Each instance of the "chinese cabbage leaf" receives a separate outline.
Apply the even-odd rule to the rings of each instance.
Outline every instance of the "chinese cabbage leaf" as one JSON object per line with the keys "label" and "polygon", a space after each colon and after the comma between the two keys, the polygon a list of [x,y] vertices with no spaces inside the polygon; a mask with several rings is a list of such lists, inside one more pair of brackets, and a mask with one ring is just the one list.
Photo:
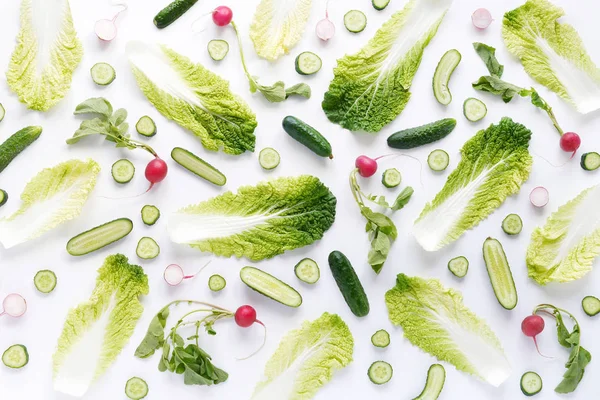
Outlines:
{"label": "chinese cabbage leaf", "polygon": [[577,32],[571,25],[557,21],[566,14],[562,9],[545,0],[528,0],[524,5],[506,13],[503,20],[503,35],[504,41],[509,51],[520,59],[527,73],[538,82],[544,85],[574,106],[580,113],[588,113],[600,108],[600,71],[589,56],[581,39]]}
{"label": "chinese cabbage leaf", "polygon": [[435,34],[453,0],[410,0],[402,10],[396,13],[378,30],[373,38],[358,53],[346,56],[338,60],[331,83],[322,103],[322,107],[329,120],[353,131],[377,132],[392,121],[402,112],[409,100],[412,81],[419,67],[424,50]]}
{"label": "chinese cabbage leaf", "polygon": [[600,210],[598,206],[600,202],[600,184],[585,190],[576,197],[561,207],[548,218],[544,226],[536,228],[532,234],[526,258],[529,276],[539,284],[544,285],[551,282],[567,282],[582,278],[586,274],[591,271],[593,262],[600,253]]}
{"label": "chinese cabbage leaf", "polygon": [[11,216],[0,219],[0,242],[6,249],[36,238],[62,224],[78,217],[91,192],[95,186],[100,167],[95,161],[89,160],[85,162],[77,160],[70,160],[54,167],[42,170],[27,184],[21,196],[22,204],[19,210]]}
{"label": "chinese cabbage leaf", "polygon": [[200,139],[206,149],[216,151],[221,148],[225,153],[237,155],[247,151],[254,151],[255,139],[254,131],[257,125],[256,116],[245,102],[238,96],[231,92],[228,82],[199,64],[195,64],[189,59],[164,46],[149,45],[141,42],[131,42],[126,46],[133,73],[142,92],[161,114],[189,130]]}
{"label": "chinese cabbage leaf", "polygon": [[140,266],[129,264],[126,256],[117,253],[106,258],[103,265],[98,271],[96,286],[89,299],[69,311],[53,357],[53,378],[55,391],[81,398],[96,379],[106,372],[128,342],[143,311],[139,296],[149,294],[148,278]]}
{"label": "chinese cabbage leaf", "polygon": [[396,282],[396,286],[386,293],[385,298],[390,320],[395,325],[401,326],[404,332],[404,337],[414,345],[442,361],[452,364],[459,370],[476,376],[494,386],[500,386],[511,374],[511,368],[502,348],[500,341],[487,324],[464,305],[461,293],[452,289],[446,289],[439,280],[409,277],[404,274],[398,274]]}
{"label": "chinese cabbage leaf", "polygon": [[524,126],[505,117],[499,123],[479,132],[464,144],[461,150],[462,158],[456,169],[449,175],[445,185],[432,201],[426,205],[414,225],[413,234],[421,246],[428,251],[436,251],[460,238],[466,231],[476,226],[502,204],[508,196],[518,193],[522,183],[528,179],[532,164],[532,158],[528,151],[531,132]]}
{"label": "chinese cabbage leaf", "polygon": [[262,0],[257,7],[250,29],[250,37],[254,44],[255,49],[258,55],[270,61],[275,61],[281,56],[288,53],[301,39],[310,15],[312,0]]}
{"label": "chinese cabbage leaf", "polygon": [[335,218],[336,198],[326,186],[316,177],[306,175],[297,177],[286,177],[260,183],[256,186],[245,186],[240,188],[237,193],[228,192],[204,202],[184,208],[174,213],[169,217],[167,229],[172,242],[185,244],[216,255],[229,257],[233,256],[246,258],[255,261],[273,257],[286,251],[306,246],[320,239],[333,223]]}
{"label": "chinese cabbage leaf", "polygon": [[8,69],[6,74],[8,86],[16,93],[20,101],[26,104],[28,108],[45,112],[58,103],[67,93],[70,88],[73,74],[83,57],[83,46],[78,38],[75,30],[68,0],[22,0],[20,14],[20,28],[17,38],[17,45],[11,57]]}
{"label": "chinese cabbage leaf", "polygon": [[281,341],[278,348],[265,366],[264,379],[257,384],[252,400],[306,400],[313,399],[320,388],[332,379],[335,372],[349,365],[353,358],[354,340],[352,334],[345,322],[336,314],[324,313],[321,317],[312,322],[308,321],[304,322],[301,327],[288,333]]}

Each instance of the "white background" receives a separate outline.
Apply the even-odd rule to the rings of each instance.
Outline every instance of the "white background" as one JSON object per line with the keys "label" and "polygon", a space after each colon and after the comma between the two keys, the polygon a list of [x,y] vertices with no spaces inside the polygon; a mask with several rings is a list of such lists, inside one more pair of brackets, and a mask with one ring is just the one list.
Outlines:
{"label": "white background", "polygon": [[[6,251],[0,248],[0,296],[19,291],[28,299],[29,311],[22,319],[0,318],[0,350],[18,342],[28,346],[31,358],[28,366],[16,372],[0,366],[0,399],[60,399],[52,390],[51,358],[68,309],[88,298],[94,286],[96,271],[106,256],[121,251],[136,264],[135,247],[140,236],[153,236],[162,247],[159,258],[142,263],[150,279],[151,294],[142,300],[146,310],[130,342],[104,377],[88,392],[87,399],[122,399],[125,380],[135,375],[145,378],[151,387],[148,399],[249,399],[266,362],[285,333],[307,319],[315,319],[325,311],[339,313],[351,328],[355,339],[355,361],[317,394],[317,399],[358,398],[410,399],[422,391],[428,366],[437,360],[409,344],[388,320],[383,294],[394,285],[397,272],[436,278],[463,292],[466,305],[487,321],[500,338],[514,371],[508,382],[496,389],[446,365],[447,380],[441,399],[520,399],[519,378],[524,371],[535,370],[544,378],[545,387],[539,399],[559,398],[552,389],[560,381],[569,352],[558,347],[551,321],[539,339],[542,350],[556,358],[550,361],[537,356],[532,341],[520,333],[520,322],[538,303],[549,302],[572,311],[579,317],[583,332],[582,343],[596,357],[600,352],[598,321],[584,316],[579,303],[586,294],[600,295],[598,269],[577,282],[541,288],[528,279],[524,258],[529,235],[555,209],[582,190],[598,182],[597,173],[582,171],[577,158],[561,168],[554,168],[540,157],[560,165],[569,158],[558,147],[558,135],[545,115],[521,98],[505,105],[498,99],[474,91],[469,84],[487,71],[470,45],[477,40],[497,47],[499,60],[506,65],[504,79],[524,87],[534,83],[504,47],[500,33],[502,13],[520,5],[520,0],[456,0],[427,50],[412,86],[412,98],[402,115],[378,134],[354,134],[328,122],[320,106],[338,57],[358,51],[393,12],[402,8],[405,0],[392,0],[386,11],[376,12],[367,0],[331,0],[330,15],[337,28],[336,36],[327,44],[317,40],[313,27],[325,14],[325,1],[316,1],[303,39],[290,54],[273,65],[256,57],[247,31],[258,0],[222,1],[234,9],[234,18],[241,29],[250,69],[266,84],[282,78],[289,85],[302,81],[311,84],[314,96],[309,100],[291,99],[282,104],[269,104],[259,95],[251,95],[242,71],[232,28],[214,28],[208,18],[198,24],[208,29],[194,36],[189,28],[193,19],[212,10],[219,2],[201,1],[180,20],[161,32],[151,22],[166,0],[131,1],[129,10],[119,17],[120,34],[112,44],[101,43],[93,33],[94,20],[113,16],[109,1],[72,0],[72,13],[86,52],[67,97],[48,113],[28,111],[1,81],[0,98],[8,113],[0,126],[0,141],[26,125],[43,125],[43,135],[1,174],[0,186],[12,196],[0,213],[4,217],[18,208],[18,197],[28,180],[40,170],[67,159],[93,157],[103,168],[96,188],[80,218],[39,239]],[[143,226],[138,213],[143,204],[157,204],[164,216],[173,210],[266,178],[312,173],[322,179],[338,197],[337,222],[317,244],[256,264],[297,287],[305,300],[299,309],[289,309],[252,292],[238,278],[239,268],[250,263],[246,260],[216,259],[202,276],[173,289],[162,281],[163,267],[176,262],[191,273],[207,259],[201,252],[168,243],[165,216],[153,227]],[[231,81],[231,88],[248,102],[258,117],[256,150],[271,146],[282,154],[281,166],[268,174],[259,167],[256,153],[236,157],[207,152],[193,136],[157,113],[137,88],[128,66],[124,45],[132,38],[165,43]],[[531,151],[535,154],[532,174],[519,195],[507,200],[492,216],[453,245],[437,253],[425,253],[409,233],[413,222],[425,203],[435,195],[459,160],[459,147],[478,130],[498,121],[507,115],[532,129]],[[381,274],[376,276],[365,261],[369,246],[362,219],[349,191],[347,178],[358,154],[374,156],[390,153],[385,138],[398,130],[445,117],[458,119],[456,131],[441,142],[409,151],[424,163],[430,151],[442,147],[452,156],[448,171],[435,175],[424,165],[421,187],[417,162],[403,157],[381,163],[381,170],[396,166],[416,192],[408,206],[394,216],[400,235]],[[230,372],[229,382],[213,387],[186,387],[181,376],[157,372],[158,359],[140,360],[132,356],[154,313],[169,301],[184,298],[210,301],[232,309],[246,303],[254,305],[269,328],[267,348],[249,361],[239,362],[234,358],[249,353],[261,342],[261,329],[240,330],[231,321],[217,325],[218,336],[201,340],[217,365]],[[94,96],[104,96],[116,106],[128,109],[132,126],[145,113],[156,120],[159,133],[148,141],[170,164],[169,178],[142,198],[115,201],[98,196],[130,196],[146,189],[142,171],[149,158],[145,152],[117,149],[96,137],[68,147],[65,143],[81,122],[71,114],[78,102]],[[496,302],[481,256],[481,244],[487,236],[499,237],[505,246],[519,293],[519,305],[512,311],[506,311]],[[353,263],[368,293],[372,312],[360,320],[350,313],[329,272],[326,257],[334,248],[343,251]],[[133,218],[136,228],[125,240],[84,257],[73,258],[63,249],[67,240],[77,233],[118,217]],[[580,152],[599,150],[598,113],[582,116],[540,85],[536,86],[552,105],[564,129],[580,132],[583,142]],[[332,143],[335,160],[320,159],[282,132],[280,121],[290,113],[318,128]],[[565,20],[576,26],[594,60],[600,61],[597,29],[598,1],[556,1],[568,11]],[[168,158],[173,146],[185,147],[217,166],[229,178],[225,189],[217,188],[188,173]],[[449,48],[457,48],[464,58],[450,81],[454,100],[447,108],[436,103],[431,90],[431,79],[438,60]],[[18,0],[2,1],[0,65],[7,66],[18,29]],[[294,72],[294,56],[307,49],[322,55],[323,69],[314,77],[301,77]],[[308,255],[322,266],[321,280],[311,288],[294,277],[293,265]],[[110,164],[125,156],[135,163],[138,173],[131,184],[120,188],[110,177]],[[371,361],[385,359],[394,366],[394,380],[380,388],[370,383],[365,373]],[[566,398],[589,399],[598,397],[599,363],[594,359],[576,393]],[[89,67],[100,61],[110,62],[117,70],[117,80],[107,88],[96,87],[90,78]],[[488,116],[478,124],[469,123],[462,115],[462,100],[473,95],[488,103]],[[56,271],[59,281],[56,291],[46,297],[37,293],[31,283],[36,270],[48,268]],[[342,20],[345,11],[356,8],[366,12],[368,28],[358,35],[345,31]],[[215,36],[229,41],[231,52],[220,64],[209,59],[205,44]],[[509,238],[499,228],[505,214],[519,212],[526,226],[520,236]],[[455,279],[446,268],[448,259],[462,254],[471,260],[470,272],[464,280]],[[474,30],[469,16],[476,8],[486,6],[497,20],[485,31]],[[527,194],[538,184],[550,190],[550,204],[542,210],[532,209]],[[392,345],[384,350],[373,348],[369,337],[380,327],[392,332]],[[228,287],[216,296],[207,289],[207,277],[218,272],[227,279]],[[380,185],[378,176],[361,183],[365,190],[395,195]]]}

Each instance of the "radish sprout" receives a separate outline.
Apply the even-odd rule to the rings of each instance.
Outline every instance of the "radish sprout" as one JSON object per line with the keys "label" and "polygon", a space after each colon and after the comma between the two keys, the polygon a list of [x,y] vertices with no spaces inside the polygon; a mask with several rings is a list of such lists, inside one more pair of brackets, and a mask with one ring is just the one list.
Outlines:
{"label": "radish sprout", "polygon": [[176,264],[171,264],[167,266],[163,275],[165,282],[171,286],[177,286],[187,279],[192,279],[201,273],[205,267],[209,265],[211,261],[208,261],[205,265],[200,268],[195,274],[189,275],[185,275],[182,267]]}
{"label": "radish sprout", "polygon": [[329,1],[327,1],[326,6],[325,18],[319,21],[316,26],[316,34],[318,38],[324,41],[327,41],[333,37],[335,33],[335,26],[329,18],[328,13],[328,9]]}
{"label": "radish sprout", "polygon": [[493,20],[491,13],[487,9],[483,8],[478,8],[472,15],[472,22],[475,27],[482,30],[490,26]]}
{"label": "radish sprout", "polygon": [[25,299],[21,295],[13,293],[5,297],[2,304],[3,310],[0,316],[7,315],[16,318],[18,318],[25,314],[27,310],[27,304]]}
{"label": "radish sprout", "polygon": [[548,190],[544,187],[538,186],[531,191],[530,196],[530,202],[536,207],[541,208],[547,205],[549,201],[549,194]]}
{"label": "radish sprout", "polygon": [[119,4],[117,6],[124,7],[120,11],[116,13],[112,19],[101,19],[96,22],[94,30],[98,38],[104,41],[108,42],[113,40],[117,35],[118,27],[117,29],[116,23],[117,17],[129,7],[125,4]]}

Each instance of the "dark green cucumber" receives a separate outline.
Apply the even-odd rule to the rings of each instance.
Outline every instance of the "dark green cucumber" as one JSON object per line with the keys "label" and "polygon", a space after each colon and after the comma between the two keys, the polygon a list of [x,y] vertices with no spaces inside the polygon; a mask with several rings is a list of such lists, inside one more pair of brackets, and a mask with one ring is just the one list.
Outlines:
{"label": "dark green cucumber", "polygon": [[7,139],[5,142],[0,145],[0,173],[24,150],[36,140],[42,132],[42,127],[38,126],[30,126],[20,130]]}
{"label": "dark green cucumber", "polygon": [[345,255],[339,251],[334,251],[329,254],[328,260],[333,276],[346,302],[353,314],[359,317],[366,316],[370,310],[369,302],[363,287],[352,265]]}
{"label": "dark green cucumber", "polygon": [[1,189],[0,190],[0,207],[4,205],[8,200],[8,194],[5,190]]}
{"label": "dark green cucumber", "polygon": [[179,18],[193,6],[198,0],[175,0],[168,5],[157,14],[154,19],[154,23],[157,28],[162,29],[168,26]]}
{"label": "dark green cucumber", "polygon": [[284,130],[293,138],[308,148],[316,154],[322,157],[327,157],[331,159],[333,158],[331,145],[317,130],[295,117],[291,116],[286,116],[283,120],[282,125]]}
{"label": "dark green cucumber", "polygon": [[390,147],[398,149],[410,149],[434,142],[442,139],[451,133],[454,129],[456,125],[456,120],[452,118],[447,118],[420,126],[406,129],[392,134],[387,140],[389,148]]}

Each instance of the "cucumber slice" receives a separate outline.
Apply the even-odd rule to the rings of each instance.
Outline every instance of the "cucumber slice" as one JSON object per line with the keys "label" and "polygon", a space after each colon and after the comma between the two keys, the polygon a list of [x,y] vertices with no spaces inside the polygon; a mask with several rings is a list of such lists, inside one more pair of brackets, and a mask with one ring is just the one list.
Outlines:
{"label": "cucumber slice", "polygon": [[302,281],[308,284],[315,284],[320,278],[320,270],[317,263],[313,260],[309,258],[305,258],[296,264],[294,269],[296,276]]}
{"label": "cucumber slice", "polygon": [[393,168],[385,170],[382,176],[382,182],[385,187],[390,188],[394,188],[400,185],[400,184],[402,180],[402,176],[400,172],[395,168]]}
{"label": "cucumber slice", "polygon": [[368,372],[368,376],[371,381],[372,382],[377,385],[381,385],[386,383],[390,381],[393,375],[393,370],[392,366],[388,363],[384,361],[376,361],[369,367]]}
{"label": "cucumber slice", "polygon": [[443,171],[448,167],[450,159],[448,153],[440,149],[436,149],[429,154],[427,161],[428,165],[431,170],[439,172],[439,171]]}
{"label": "cucumber slice", "polygon": [[120,184],[124,184],[129,182],[133,179],[135,172],[135,168],[133,164],[129,160],[125,159],[120,159],[113,164],[111,169],[111,173],[113,178],[116,182]]}
{"label": "cucumber slice", "polygon": [[463,111],[464,115],[468,120],[472,122],[476,122],[482,119],[486,116],[487,112],[487,108],[485,104],[481,100],[474,98],[469,98],[464,101],[463,107]]}
{"label": "cucumber slice", "polygon": [[4,119],[6,111],[5,110],[4,106],[0,103],[0,122]]}
{"label": "cucumber slice", "polygon": [[372,4],[375,9],[379,11],[383,10],[389,5],[390,1],[391,0],[372,0]]}
{"label": "cucumber slice", "polygon": [[34,277],[34,284],[37,290],[42,293],[46,294],[52,292],[55,288],[57,284],[57,279],[56,275],[53,271],[49,270],[39,270]]}
{"label": "cucumber slice", "polygon": [[8,193],[2,189],[0,189],[0,207],[4,205],[8,200]]}
{"label": "cucumber slice", "polygon": [[19,369],[23,367],[28,364],[29,359],[29,355],[26,346],[19,344],[10,346],[3,354],[2,357],[2,361],[4,364],[6,366],[13,369]]}
{"label": "cucumber slice", "polygon": [[280,154],[274,149],[269,147],[261,150],[259,154],[259,163],[263,169],[267,170],[271,170],[275,168],[279,165],[280,161]]}
{"label": "cucumber slice", "polygon": [[223,186],[226,184],[227,180],[226,176],[213,166],[187,150],[176,146],[171,152],[171,156],[177,163],[198,176],[218,186]]}
{"label": "cucumber slice", "polygon": [[353,33],[357,33],[361,32],[365,29],[367,24],[367,20],[366,15],[362,12],[358,10],[349,10],[344,16],[344,24],[347,30]]}
{"label": "cucumber slice", "polygon": [[132,400],[140,400],[146,397],[149,391],[147,383],[142,379],[138,377],[133,377],[127,381],[125,388],[125,393],[128,398]]}
{"label": "cucumber slice", "polygon": [[69,240],[66,246],[67,251],[70,255],[77,256],[85,255],[102,248],[123,238],[129,234],[133,228],[133,224],[131,220],[126,218],[120,218],[93,228],[76,236]]}
{"label": "cucumber slice", "polygon": [[583,169],[587,171],[592,171],[598,169],[600,166],[600,154],[596,152],[590,152],[582,154],[580,164]]}
{"label": "cucumber slice", "polygon": [[439,104],[446,105],[450,104],[452,100],[452,96],[448,85],[453,72],[460,62],[462,57],[460,52],[455,49],[451,49],[444,54],[437,65],[433,78],[432,86],[434,95]]}
{"label": "cucumber slice", "polygon": [[141,212],[141,216],[143,223],[149,226],[153,225],[157,222],[160,217],[160,211],[156,206],[152,205],[146,205],[142,208]]}
{"label": "cucumber slice", "polygon": [[543,385],[541,377],[535,372],[530,371],[523,374],[520,381],[520,386],[522,391],[524,395],[528,396],[532,396],[538,394],[542,389]]}
{"label": "cucumber slice", "polygon": [[502,228],[505,233],[509,235],[515,235],[519,234],[522,230],[523,224],[522,220],[519,215],[515,214],[510,214],[505,217],[502,223]]}
{"label": "cucumber slice", "polygon": [[384,348],[390,345],[390,336],[389,334],[386,330],[382,329],[376,332],[372,335],[371,340],[372,343],[375,347]]}
{"label": "cucumber slice", "polygon": [[105,86],[110,84],[114,81],[116,77],[116,73],[113,67],[109,64],[102,62],[95,64],[90,70],[91,76],[94,82],[98,85]]}
{"label": "cucumber slice", "polygon": [[585,313],[589,316],[595,316],[600,313],[600,299],[594,296],[587,296],[583,298],[582,303],[582,307]]}
{"label": "cucumber slice", "polygon": [[448,268],[451,273],[457,277],[461,278],[465,277],[468,271],[469,263],[467,258],[463,256],[459,256],[452,259],[448,262]]}
{"label": "cucumber slice", "polygon": [[224,59],[228,53],[229,49],[229,45],[227,41],[214,39],[208,42],[207,48],[209,55],[212,59],[216,61],[220,61]]}
{"label": "cucumber slice", "polygon": [[136,249],[136,253],[139,258],[144,259],[153,259],[157,257],[160,252],[160,248],[158,244],[157,244],[155,240],[149,237],[142,237],[139,241]]}
{"label": "cucumber slice", "polygon": [[507,310],[511,310],[515,308],[518,302],[518,297],[516,288],[510,268],[503,248],[500,242],[495,239],[489,238],[485,240],[483,247],[483,255],[490,281],[499,304]]}
{"label": "cucumber slice", "polygon": [[217,274],[213,274],[209,279],[208,284],[210,290],[214,292],[217,292],[223,290],[226,286],[226,280],[221,276]]}
{"label": "cucumber slice", "polygon": [[303,75],[311,75],[317,73],[321,69],[322,65],[322,61],[319,56],[312,52],[307,51],[300,54],[296,57],[295,64],[295,68],[297,73]]}
{"label": "cucumber slice", "polygon": [[151,117],[147,116],[142,116],[136,124],[136,129],[139,134],[146,137],[152,137],[156,135],[157,129],[155,123]]}
{"label": "cucumber slice", "polygon": [[441,393],[445,383],[446,374],[445,370],[443,366],[439,364],[432,364],[428,370],[426,384],[423,390],[420,395],[412,400],[437,400]]}
{"label": "cucumber slice", "polygon": [[240,278],[246,285],[255,291],[275,301],[287,306],[297,308],[302,304],[302,296],[292,287],[273,276],[263,271],[256,268],[247,266],[240,270]]}

